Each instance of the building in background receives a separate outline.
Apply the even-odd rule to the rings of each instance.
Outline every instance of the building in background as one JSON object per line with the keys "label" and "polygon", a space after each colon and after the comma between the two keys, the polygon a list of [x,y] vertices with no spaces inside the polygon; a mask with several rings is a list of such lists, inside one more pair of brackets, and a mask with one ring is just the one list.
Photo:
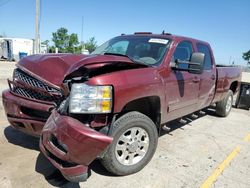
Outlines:
{"label": "building in background", "polygon": [[[0,38],[0,59],[4,59],[10,61],[18,61],[20,58],[20,54],[33,55],[34,53],[34,41],[33,39],[15,38]],[[41,53],[47,53],[48,51],[48,47],[45,45],[41,45]]]}
{"label": "building in background", "polygon": [[48,53],[49,52],[48,47],[48,45],[42,44],[40,44],[40,53],[43,54]]}

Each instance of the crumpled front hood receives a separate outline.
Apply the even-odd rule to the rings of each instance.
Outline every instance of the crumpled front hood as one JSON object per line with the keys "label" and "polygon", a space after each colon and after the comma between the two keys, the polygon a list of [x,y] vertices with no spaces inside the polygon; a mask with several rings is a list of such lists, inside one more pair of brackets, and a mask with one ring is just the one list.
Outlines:
{"label": "crumpled front hood", "polygon": [[142,65],[138,65],[134,63],[126,57],[109,55],[82,55],[66,54],[46,54],[44,55],[34,55],[26,57],[22,59],[18,62],[17,67],[30,74],[40,79],[45,80],[50,83],[59,86],[63,83],[65,77],[83,66],[87,68],[93,67],[95,68],[100,67],[106,64],[110,64],[123,63],[142,67]]}

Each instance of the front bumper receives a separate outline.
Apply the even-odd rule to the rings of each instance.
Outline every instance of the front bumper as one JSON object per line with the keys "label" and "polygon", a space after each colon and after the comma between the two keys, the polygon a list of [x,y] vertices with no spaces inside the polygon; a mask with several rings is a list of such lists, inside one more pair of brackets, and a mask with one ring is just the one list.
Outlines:
{"label": "front bumper", "polygon": [[50,113],[50,110],[54,108],[55,106],[53,105],[45,104],[26,99],[23,98],[12,94],[9,90],[5,90],[2,94],[3,105],[5,110],[6,115],[8,120],[13,127],[22,131],[29,134],[39,136],[44,125]]}
{"label": "front bumper", "polygon": [[54,110],[44,126],[40,140],[40,149],[56,168],[58,168],[65,177],[70,180],[74,177],[82,177],[75,181],[82,181],[86,180],[87,176],[85,176],[88,170],[88,166],[101,152],[105,150],[107,146],[111,143],[113,139],[90,128],[79,121],[73,118],[66,116],[61,115]]}

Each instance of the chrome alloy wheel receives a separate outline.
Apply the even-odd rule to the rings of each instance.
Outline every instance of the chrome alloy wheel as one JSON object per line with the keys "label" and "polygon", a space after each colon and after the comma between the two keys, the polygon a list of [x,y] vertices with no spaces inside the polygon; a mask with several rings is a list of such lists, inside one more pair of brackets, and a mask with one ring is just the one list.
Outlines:
{"label": "chrome alloy wheel", "polygon": [[145,130],[145,129],[138,127],[132,127],[124,132],[120,137],[117,142],[115,150],[115,155],[117,160],[123,165],[132,165],[136,164],[143,159],[148,150],[149,144],[149,138],[148,134]]}
{"label": "chrome alloy wheel", "polygon": [[226,112],[229,112],[231,109],[233,100],[232,96],[229,96],[226,104]]}

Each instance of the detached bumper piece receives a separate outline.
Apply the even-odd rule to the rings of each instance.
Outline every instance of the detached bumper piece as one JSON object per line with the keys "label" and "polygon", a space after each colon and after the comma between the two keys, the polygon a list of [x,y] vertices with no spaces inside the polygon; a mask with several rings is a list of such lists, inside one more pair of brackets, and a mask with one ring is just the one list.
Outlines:
{"label": "detached bumper piece", "polygon": [[44,126],[40,140],[40,148],[43,153],[57,169],[59,169],[63,176],[70,181],[77,182],[82,181],[86,181],[88,174],[88,166],[101,152],[105,150],[107,146],[111,143],[113,139],[94,130],[85,125],[79,121],[70,117],[61,115],[54,110]]}

